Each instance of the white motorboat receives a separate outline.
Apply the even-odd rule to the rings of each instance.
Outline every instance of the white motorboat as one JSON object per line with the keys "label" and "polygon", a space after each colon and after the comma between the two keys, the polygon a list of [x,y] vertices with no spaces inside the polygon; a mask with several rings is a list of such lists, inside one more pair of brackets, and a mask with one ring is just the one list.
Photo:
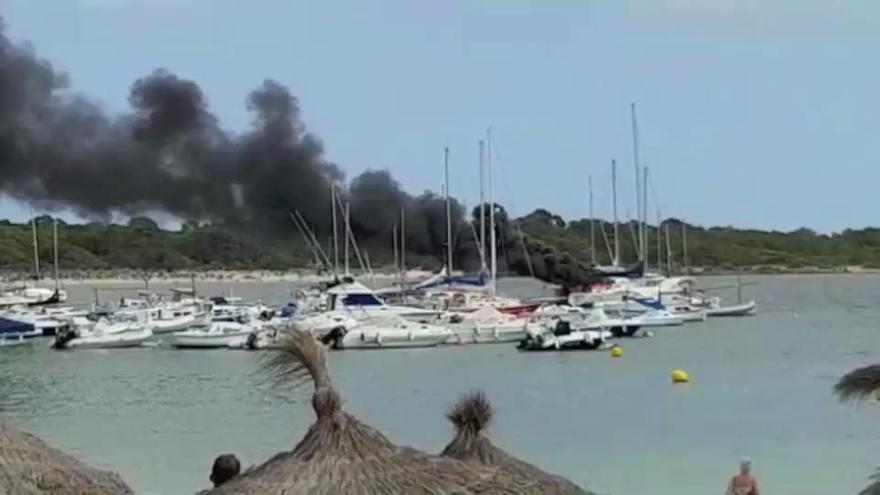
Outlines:
{"label": "white motorboat", "polygon": [[117,325],[96,325],[94,330],[80,333],[70,330],[57,334],[53,347],[57,349],[100,349],[123,348],[139,347],[152,337],[152,332],[148,329],[118,331],[107,333],[103,329],[118,330],[122,328]]}
{"label": "white motorboat", "polygon": [[454,313],[447,318],[445,322],[453,335],[448,343],[464,344],[469,343],[502,343],[519,342],[526,337],[529,321],[502,313],[493,307],[485,307],[472,313]]}
{"label": "white motorboat", "polygon": [[525,338],[517,345],[520,350],[535,351],[564,350],[584,349],[588,350],[597,349],[604,347],[607,339],[612,338],[612,333],[604,329],[574,329],[569,322],[561,320],[533,327]]}
{"label": "white motorboat", "polygon": [[125,333],[130,332],[138,332],[147,329],[144,325],[132,319],[128,319],[112,320],[105,317],[100,317],[97,321],[93,321],[85,317],[80,316],[76,316],[68,319],[68,326],[70,331],[77,335],[84,335],[95,334],[108,335]]}
{"label": "white motorboat", "polygon": [[19,320],[0,317],[0,339],[4,340],[9,346],[16,345],[19,340],[30,339],[42,336],[42,330],[36,327],[32,324],[28,322]]}
{"label": "white motorboat", "polygon": [[358,325],[359,321],[350,313],[343,310],[337,311],[330,311],[307,316],[295,320],[300,327],[311,332],[316,335],[322,337],[326,335],[335,329],[340,328],[348,330]]}
{"label": "white motorboat", "polygon": [[194,328],[180,332],[169,334],[168,342],[172,347],[192,349],[215,349],[226,348],[243,338],[247,338],[252,332],[260,331],[258,325],[229,322],[215,322],[206,327]]}
{"label": "white motorboat", "polygon": [[205,326],[210,323],[211,317],[207,312],[200,311],[198,307],[194,305],[185,305],[172,303],[168,305],[163,305],[146,310],[146,324],[152,328],[154,334],[159,335],[183,331],[194,327]]}
{"label": "white motorboat", "polygon": [[0,307],[25,306],[36,306],[63,303],[67,301],[67,293],[63,290],[58,290],[41,287],[23,287],[0,293]]}
{"label": "white motorboat", "polygon": [[685,304],[675,304],[667,307],[668,312],[672,315],[682,319],[684,323],[705,321],[707,317],[707,311],[703,309]]}
{"label": "white motorboat", "polygon": [[332,330],[322,338],[325,343],[336,349],[377,348],[433,347],[449,341],[453,334],[447,327],[409,321],[401,317],[390,316],[373,318],[362,321],[356,326],[350,329],[339,327]]}
{"label": "white motorboat", "polygon": [[754,300],[730,306],[719,306],[721,305],[707,307],[705,310],[706,314],[711,317],[740,316],[749,316],[754,315],[757,311],[757,307],[756,302]]}
{"label": "white motorboat", "polygon": [[684,319],[667,311],[669,310],[658,309],[648,311],[628,319],[642,327],[676,326],[681,326],[684,322]]}
{"label": "white motorboat", "polygon": [[251,332],[247,335],[233,339],[228,346],[230,349],[249,350],[257,350],[280,349],[284,347],[286,335],[282,327],[274,326]]}
{"label": "white motorboat", "polygon": [[0,348],[15,347],[21,346],[28,345],[34,342],[34,339],[30,339],[26,338],[21,334],[0,334]]}
{"label": "white motorboat", "polygon": [[362,284],[355,282],[350,282],[337,285],[327,290],[327,310],[332,311],[344,310],[357,319],[387,316],[399,316],[407,319],[420,320],[434,318],[440,313],[436,310],[401,306],[386,305],[376,293]]}

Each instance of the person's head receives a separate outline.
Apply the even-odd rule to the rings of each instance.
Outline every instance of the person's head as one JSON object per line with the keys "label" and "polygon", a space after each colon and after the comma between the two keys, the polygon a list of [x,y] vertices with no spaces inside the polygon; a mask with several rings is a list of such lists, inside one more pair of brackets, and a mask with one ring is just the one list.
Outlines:
{"label": "person's head", "polygon": [[751,460],[747,457],[745,457],[741,459],[740,464],[740,470],[741,474],[749,474],[751,470]]}
{"label": "person's head", "polygon": [[223,484],[232,478],[238,475],[240,471],[240,463],[236,456],[232,454],[224,454],[217,457],[213,464],[210,477],[210,481],[217,487]]}

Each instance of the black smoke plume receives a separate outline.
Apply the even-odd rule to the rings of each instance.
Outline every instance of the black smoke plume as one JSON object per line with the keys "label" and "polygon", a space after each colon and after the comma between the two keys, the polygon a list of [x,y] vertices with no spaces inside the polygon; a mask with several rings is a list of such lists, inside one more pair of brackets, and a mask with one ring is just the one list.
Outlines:
{"label": "black smoke plume", "polygon": [[[248,95],[245,101],[253,120],[247,132],[234,133],[223,130],[197,83],[160,69],[132,83],[129,99],[130,110],[120,115],[108,115],[97,103],[71,90],[66,77],[27,47],[11,43],[0,24],[0,192],[47,211],[69,208],[84,218],[108,219],[114,212],[132,216],[164,211],[182,220],[214,224],[275,238],[295,235],[288,213],[298,209],[322,242],[331,236],[331,183],[345,184],[339,168],[325,159],[321,141],[308,131],[301,118],[298,101],[285,86],[268,79]],[[341,197],[350,202],[352,228],[360,244],[390,254],[392,227],[400,221],[400,209],[405,210],[407,252],[442,261],[445,251],[445,200],[429,192],[416,197],[406,194],[387,171],[367,171],[339,188]],[[453,204],[457,253],[467,254],[471,238],[461,205]]]}

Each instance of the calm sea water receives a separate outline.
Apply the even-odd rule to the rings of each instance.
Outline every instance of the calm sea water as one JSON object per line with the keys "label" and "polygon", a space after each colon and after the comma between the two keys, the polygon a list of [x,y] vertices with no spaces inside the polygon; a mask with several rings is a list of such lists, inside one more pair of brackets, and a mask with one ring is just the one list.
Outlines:
{"label": "calm sea water", "polygon": [[[518,353],[512,345],[331,353],[331,372],[345,400],[345,408],[385,432],[393,441],[438,453],[452,436],[443,414],[463,391],[484,388],[498,411],[491,437],[504,449],[603,493],[704,495],[721,492],[741,456],[752,456],[756,473],[770,494],[813,495],[855,493],[880,461],[880,407],[872,403],[858,407],[838,404],[830,390],[836,379],[853,367],[880,361],[880,276],[761,277],[746,293],[759,300],[761,313],[748,319],[719,319],[656,332],[656,338],[624,341],[625,357],[614,360],[606,352]],[[268,389],[257,374],[259,355],[232,351],[179,351],[156,349],[58,352],[40,348],[0,350],[0,408],[6,418],[95,465],[116,470],[142,494],[182,494],[206,487],[210,463],[218,453],[235,452],[246,465],[261,462],[279,450],[292,448],[314,418],[306,395]],[[292,288],[285,284],[236,284],[235,295],[283,302]],[[675,368],[689,370],[693,383],[683,386],[671,386],[667,375]],[[541,288],[518,279],[505,284],[508,292],[521,293]],[[72,288],[72,298],[84,300],[93,296],[88,288]],[[229,285],[199,284],[205,293],[219,293]],[[703,280],[704,285],[725,284],[729,278]]]}

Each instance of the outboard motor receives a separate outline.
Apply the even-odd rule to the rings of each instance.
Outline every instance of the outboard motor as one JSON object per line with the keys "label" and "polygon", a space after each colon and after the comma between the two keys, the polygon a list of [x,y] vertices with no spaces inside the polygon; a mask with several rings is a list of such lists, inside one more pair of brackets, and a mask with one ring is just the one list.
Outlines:
{"label": "outboard motor", "polygon": [[52,347],[55,349],[65,349],[68,343],[76,337],[74,330],[66,329],[56,334],[54,342]]}
{"label": "outboard motor", "polygon": [[563,320],[559,320],[556,325],[553,331],[553,334],[558,336],[571,334],[571,325],[569,321]]}
{"label": "outboard motor", "polygon": [[257,348],[257,343],[258,337],[256,333],[257,332],[253,332],[248,335],[245,345],[246,348],[250,350],[256,350]]}
{"label": "outboard motor", "polygon": [[324,336],[321,338],[321,342],[325,345],[329,345],[333,349],[341,349],[341,342],[347,332],[346,328],[342,326],[334,328]]}

